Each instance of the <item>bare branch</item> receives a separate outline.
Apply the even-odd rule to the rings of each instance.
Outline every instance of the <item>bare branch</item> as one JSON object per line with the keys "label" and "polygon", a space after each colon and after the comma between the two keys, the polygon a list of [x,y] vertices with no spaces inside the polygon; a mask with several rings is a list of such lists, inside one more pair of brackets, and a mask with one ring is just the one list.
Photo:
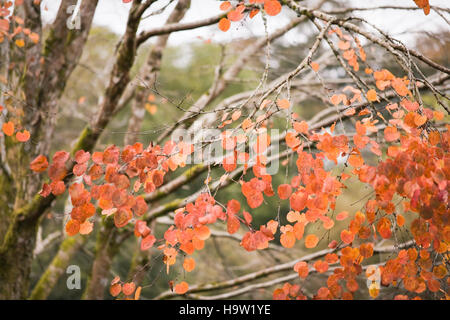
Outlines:
{"label": "bare branch", "polygon": [[407,49],[403,46],[398,44],[392,44],[374,36],[371,34],[363,30],[359,27],[351,23],[338,19],[335,17],[318,10],[312,10],[306,7],[298,5],[295,1],[291,0],[282,0],[283,3],[299,14],[305,14],[328,22],[332,21],[332,23],[340,26],[348,30],[359,34],[363,36],[369,40],[387,49],[392,48],[400,51],[405,53],[409,52],[413,56],[432,67],[440,71],[445,73],[450,74],[450,69],[435,62],[418,52],[412,49]]}
{"label": "bare branch", "polygon": [[137,39],[137,45],[140,45],[151,37],[161,35],[168,34],[174,32],[194,29],[218,23],[220,19],[226,16],[228,12],[225,12],[213,17],[212,17],[197,21],[184,23],[175,23],[169,24],[150,30],[141,32]]}

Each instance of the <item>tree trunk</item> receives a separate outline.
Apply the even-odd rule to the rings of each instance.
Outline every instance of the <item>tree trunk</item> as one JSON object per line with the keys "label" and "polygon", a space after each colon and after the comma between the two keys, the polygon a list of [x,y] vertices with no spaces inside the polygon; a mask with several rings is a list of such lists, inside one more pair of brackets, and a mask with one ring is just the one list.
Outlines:
{"label": "tree trunk", "polygon": [[11,168],[9,187],[7,189],[4,181],[0,182],[1,191],[10,193],[4,206],[0,210],[2,227],[0,229],[0,299],[25,299],[28,295],[30,273],[39,222],[41,217],[51,205],[53,197],[41,198],[37,193],[42,185],[41,176],[29,173],[29,162],[39,154],[47,155],[51,141],[59,100],[64,91],[67,80],[78,63],[87,39],[98,0],[84,1],[80,9],[81,30],[72,30],[66,27],[68,6],[76,4],[76,0],[63,0],[60,6],[55,20],[43,45],[42,38],[40,5],[31,1],[26,1],[23,6],[19,6],[16,13],[23,17],[26,25],[40,36],[40,43],[26,47],[23,54],[17,53],[17,65],[22,69],[28,70],[18,85],[18,91],[24,94],[26,105],[33,110],[25,112],[22,122],[23,127],[29,130],[33,139],[40,143],[28,144],[18,143],[9,137],[5,138],[6,149],[2,162]]}
{"label": "tree trunk", "polygon": [[33,249],[35,246],[36,235],[39,219],[27,219],[21,220],[21,215],[15,215],[14,219],[20,221],[12,224],[17,228],[10,228],[6,234],[5,241],[0,249],[0,279],[0,300],[11,299],[24,299],[28,296],[29,280],[29,276],[33,259]]}

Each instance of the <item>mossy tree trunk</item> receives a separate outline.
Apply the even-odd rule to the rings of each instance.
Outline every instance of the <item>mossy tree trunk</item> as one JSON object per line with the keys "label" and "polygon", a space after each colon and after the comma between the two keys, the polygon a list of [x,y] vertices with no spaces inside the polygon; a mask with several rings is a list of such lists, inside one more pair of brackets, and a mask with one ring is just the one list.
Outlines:
{"label": "mossy tree trunk", "polygon": [[0,300],[9,299],[23,299],[28,295],[29,279],[33,257],[33,249],[35,245],[38,218],[30,219],[24,219],[19,215],[14,215],[12,225],[16,226],[8,230],[5,237],[5,241],[0,249]]}
{"label": "mossy tree trunk", "polygon": [[38,193],[42,183],[40,175],[30,174],[29,167],[30,161],[39,154],[48,155],[52,138],[58,104],[68,79],[78,62],[88,35],[98,0],[84,1],[80,8],[81,30],[67,28],[68,8],[76,4],[77,0],[63,0],[58,11],[56,18],[50,29],[48,37],[43,41],[40,5],[31,1],[25,1],[22,5],[15,8],[15,15],[22,17],[26,26],[40,36],[40,40],[37,44],[29,43],[21,50],[15,49],[12,62],[21,70],[26,70],[18,80],[10,76],[8,80],[10,86],[15,86],[17,92],[24,96],[24,115],[20,121],[20,125],[31,133],[33,143],[19,143],[11,138],[6,138],[3,142],[5,153],[2,159],[2,168],[10,168],[10,175],[0,181],[1,200],[0,257],[0,299],[24,299],[28,296],[30,275],[38,227],[42,216],[50,207],[54,197],[42,198]]}

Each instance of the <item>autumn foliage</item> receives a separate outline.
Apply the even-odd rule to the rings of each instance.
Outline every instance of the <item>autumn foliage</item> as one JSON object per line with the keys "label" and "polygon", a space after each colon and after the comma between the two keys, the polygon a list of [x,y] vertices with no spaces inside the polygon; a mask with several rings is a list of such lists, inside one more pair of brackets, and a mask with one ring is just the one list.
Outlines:
{"label": "autumn foliage", "polygon": [[[311,127],[293,111],[294,104],[281,85],[278,92],[261,100],[252,113],[245,114],[235,110],[224,115],[219,126],[222,132],[219,138],[224,154],[218,166],[221,174],[219,184],[234,179],[233,172],[242,171],[232,183],[238,186],[240,196],[221,203],[211,191],[212,182],[205,180],[205,188],[192,199],[172,210],[173,224],[167,227],[162,237],[157,237],[151,224],[154,217],[146,201],[170,182],[171,173],[183,171],[196,148],[195,144],[167,139],[159,144],[110,145],[98,151],[78,150],[72,153],[62,150],[49,155],[40,154],[29,162],[29,170],[45,180],[38,196],[45,198],[61,196],[67,191],[72,207],[64,229],[68,236],[87,235],[93,231],[100,215],[112,220],[116,228],[127,230],[136,237],[142,251],[159,249],[168,274],[170,268],[180,268],[189,273],[197,267],[192,254],[203,249],[215,225],[224,225],[231,236],[245,229],[239,245],[247,252],[267,249],[270,245],[279,244],[287,250],[297,245],[304,246],[307,253],[314,253],[319,245],[327,248],[323,255],[313,260],[298,261],[291,267],[301,281],[288,282],[273,291],[273,299],[352,299],[355,292],[361,289],[357,279],[371,280],[366,290],[373,299],[379,295],[381,287],[402,287],[408,295],[394,295],[395,299],[420,298],[422,293],[433,293],[438,298],[449,298],[448,254],[450,235],[448,199],[450,175],[450,125],[442,123],[444,113],[428,105],[415,93],[423,84],[412,82],[407,74],[371,67],[367,62],[367,53],[357,36],[338,26],[331,26],[324,33],[350,73],[369,78],[368,85],[346,86],[323,98],[345,119],[353,119],[351,133],[337,130],[338,120],[325,127]],[[238,22],[261,14],[275,20],[283,9],[281,0],[251,0],[247,1],[222,1],[219,9],[226,13],[216,24],[224,32],[238,26]],[[276,140],[270,136],[268,118],[282,113],[288,122],[279,141],[285,146],[285,154],[278,158],[286,158],[294,164],[295,172],[289,172],[282,184],[275,184],[272,175],[266,171],[270,161],[266,152]],[[366,185],[371,192],[354,211],[336,211],[336,205],[349,185],[356,182]],[[109,292],[114,297],[137,300],[141,296],[141,284],[115,277],[111,282]],[[272,219],[257,227],[253,225],[253,210],[264,206],[270,197],[287,204],[290,210],[273,214]],[[2,132],[15,143],[30,143],[30,132],[15,119],[3,122]],[[373,258],[381,240],[392,241],[397,248],[385,261],[376,265],[380,273],[380,284],[373,280]],[[13,35],[4,33],[4,37],[14,38],[17,48],[37,42],[40,38],[28,30],[19,18],[15,18],[16,27]],[[303,283],[316,273],[326,275],[325,280],[319,289],[309,297],[299,283]],[[190,284],[174,278],[167,288],[179,295],[189,294]],[[322,72],[321,64],[312,58],[304,65],[318,75]],[[398,230],[407,230],[411,237],[406,241],[395,238]],[[431,11],[428,1],[414,1],[427,14]],[[0,31],[9,29],[10,20],[0,19]],[[337,231],[338,238],[330,240],[330,233]],[[326,22],[317,20],[322,29]],[[253,133],[257,139],[247,139]]]}

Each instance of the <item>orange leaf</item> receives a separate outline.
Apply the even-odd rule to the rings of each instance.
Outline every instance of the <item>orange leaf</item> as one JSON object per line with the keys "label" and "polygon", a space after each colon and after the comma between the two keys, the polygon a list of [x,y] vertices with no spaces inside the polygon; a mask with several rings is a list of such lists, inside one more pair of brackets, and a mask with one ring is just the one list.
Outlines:
{"label": "orange leaf", "polygon": [[313,248],[317,246],[319,239],[316,235],[312,234],[305,237],[305,247],[308,248]]}
{"label": "orange leaf", "polygon": [[25,45],[25,41],[22,39],[17,39],[15,42],[16,46],[20,48],[24,47]]}
{"label": "orange leaf", "polygon": [[50,186],[52,190],[52,194],[56,196],[64,193],[66,189],[65,185],[63,181],[53,181],[50,185]]}
{"label": "orange leaf", "polygon": [[355,279],[351,279],[347,280],[347,281],[346,285],[349,291],[354,292],[358,290],[359,286]]}
{"label": "orange leaf", "polygon": [[316,62],[311,62],[310,65],[312,69],[316,72],[318,72],[318,71],[320,68],[319,64]]}
{"label": "orange leaf", "polygon": [[243,213],[244,218],[246,223],[248,224],[246,225],[250,225],[250,222],[251,224],[253,218],[252,217],[250,213],[244,210]]}
{"label": "orange leaf", "polygon": [[342,230],[340,236],[341,239],[344,243],[349,244],[354,240],[354,234],[347,230]]}
{"label": "orange leaf", "polygon": [[124,294],[128,296],[128,295],[132,295],[134,292],[136,287],[135,286],[134,282],[129,282],[131,283],[125,283],[122,290]]}
{"label": "orange leaf", "polygon": [[65,227],[66,232],[69,236],[73,236],[77,234],[79,232],[80,228],[80,223],[76,220],[72,220],[72,219],[68,221]]}
{"label": "orange leaf", "polygon": [[301,211],[306,208],[306,203],[308,200],[308,194],[305,192],[301,191],[297,191],[297,192],[291,195],[290,202],[291,207],[296,211]]}
{"label": "orange leaf", "polygon": [[304,121],[300,121],[302,122],[294,122],[293,126],[295,131],[305,134],[308,133],[308,123]]}
{"label": "orange leaf", "polygon": [[268,15],[273,16],[279,14],[282,8],[280,3],[276,0],[269,0],[264,3],[264,9]]}
{"label": "orange leaf", "polygon": [[297,240],[301,240],[303,237],[305,227],[305,223],[303,222],[297,222],[294,226],[294,227],[293,231],[295,236]]}
{"label": "orange leaf", "polygon": [[427,121],[427,117],[425,115],[421,115],[416,113],[414,117],[414,122],[418,127],[423,125]]}
{"label": "orange leaf", "polygon": [[331,103],[334,105],[338,105],[342,100],[342,95],[333,95],[330,99]]}
{"label": "orange leaf", "polygon": [[366,94],[367,99],[371,102],[378,101],[377,93],[376,92],[374,89],[370,89]]}
{"label": "orange leaf", "polygon": [[196,227],[194,230],[194,232],[196,236],[199,240],[203,240],[203,241],[208,239],[209,238],[211,234],[210,229],[205,225],[201,225],[203,226]]}
{"label": "orange leaf", "polygon": [[401,227],[403,226],[405,222],[405,218],[400,214],[398,214],[396,218],[397,222],[397,225]]}
{"label": "orange leaf", "polygon": [[242,20],[244,17],[241,10],[237,10],[239,9],[237,7],[236,9],[229,12],[227,16],[228,19],[235,22]]}
{"label": "orange leaf", "polygon": [[333,249],[337,247],[337,243],[338,244],[336,240],[333,240],[329,243],[328,248],[329,248]]}
{"label": "orange leaf", "polygon": [[153,234],[149,234],[141,240],[141,250],[144,251],[150,249],[153,245],[155,243],[156,239]]}
{"label": "orange leaf", "polygon": [[341,212],[336,216],[336,220],[341,221],[347,218],[348,217],[348,213],[347,211],[343,211]]}
{"label": "orange leaf", "polygon": [[254,125],[251,119],[247,118],[242,122],[242,129],[247,132],[248,130],[254,126]]}
{"label": "orange leaf", "polygon": [[5,135],[10,136],[12,136],[14,132],[14,123],[10,121],[3,124],[2,129]]}
{"label": "orange leaf", "polygon": [[240,225],[240,222],[238,218],[233,214],[229,214],[228,216],[227,223],[227,229],[228,233],[232,234],[236,233],[239,229]]}
{"label": "orange leaf", "polygon": [[442,120],[444,117],[444,113],[440,111],[433,111],[434,118],[437,120]]}
{"label": "orange leaf", "polygon": [[409,94],[411,94],[407,87],[406,86],[403,80],[398,78],[396,78],[391,81],[391,84],[395,91],[401,96],[405,96]]}
{"label": "orange leaf", "polygon": [[22,131],[24,132],[18,132],[16,133],[16,137],[19,142],[25,142],[29,140],[30,136],[30,132],[27,130]]}
{"label": "orange leaf", "polygon": [[295,245],[296,239],[293,231],[288,231],[287,232],[281,235],[280,238],[280,242],[283,247],[287,248],[291,248]]}
{"label": "orange leaf", "polygon": [[92,232],[93,228],[93,223],[87,220],[81,224],[80,227],[79,233],[83,235],[86,235]]}
{"label": "orange leaf", "polygon": [[251,19],[259,13],[259,9],[253,9],[250,13],[249,15],[250,19]]}
{"label": "orange leaf", "polygon": [[293,132],[287,132],[285,138],[286,143],[289,147],[294,149],[298,147],[300,145],[300,141]]}
{"label": "orange leaf", "polygon": [[224,32],[228,31],[231,25],[230,19],[229,21],[227,18],[222,18],[219,22],[218,26],[220,30]]}
{"label": "orange leaf", "polygon": [[339,259],[338,255],[334,253],[328,253],[325,257],[325,261],[330,264],[333,264],[340,260]]}
{"label": "orange leaf", "polygon": [[308,269],[308,265],[306,262],[300,261],[301,262],[297,262],[294,266],[294,271],[298,273],[301,278],[305,279],[308,275],[309,271]]}
{"label": "orange leaf", "polygon": [[279,186],[277,191],[279,196],[281,200],[287,199],[289,198],[292,192],[292,188],[291,185],[287,184],[283,184]]}
{"label": "orange leaf", "polygon": [[45,171],[48,167],[48,162],[46,157],[42,155],[38,155],[30,164],[30,169],[35,172],[41,172]]}
{"label": "orange leaf", "polygon": [[191,272],[195,267],[195,260],[192,258],[185,258],[184,262],[183,263],[183,267],[186,271],[187,272]]}
{"label": "orange leaf", "polygon": [[328,229],[327,230],[331,229],[334,225],[334,221],[328,217],[326,216],[322,216],[319,218],[323,221],[323,225],[324,229]]}
{"label": "orange leaf", "polygon": [[189,288],[189,285],[184,281],[182,281],[182,282],[176,285],[175,284],[174,291],[178,294],[183,294],[187,292]]}
{"label": "orange leaf", "polygon": [[134,299],[135,300],[139,300],[142,288],[140,285],[136,290],[135,292]]}
{"label": "orange leaf", "polygon": [[117,283],[110,285],[110,294],[114,297],[118,296],[121,292],[122,291],[122,287],[121,284]]}
{"label": "orange leaf", "polygon": [[355,114],[356,112],[355,108],[350,108],[344,112],[345,115],[350,116]]}
{"label": "orange leaf", "polygon": [[323,273],[327,271],[329,267],[328,263],[325,261],[319,260],[314,263],[314,267],[319,273]]}
{"label": "orange leaf", "polygon": [[384,134],[386,141],[391,142],[396,140],[400,138],[400,134],[397,129],[396,127],[386,127],[384,130]]}
{"label": "orange leaf", "polygon": [[33,32],[28,35],[28,36],[32,42],[36,44],[38,43],[40,38],[39,34]]}
{"label": "orange leaf", "polygon": [[428,15],[430,11],[430,9],[429,0],[414,0],[414,1],[419,8],[423,9],[425,15]]}
{"label": "orange leaf", "polygon": [[363,166],[364,162],[363,158],[359,155],[358,155],[353,154],[349,156],[348,161],[350,165],[356,168]]}
{"label": "orange leaf", "polygon": [[338,44],[339,49],[344,51],[349,49],[350,47],[350,42],[346,41],[344,41],[340,40]]}
{"label": "orange leaf", "polygon": [[280,99],[278,100],[277,101],[277,105],[280,107],[278,108],[285,109],[289,109],[290,105],[290,102],[286,99]]}
{"label": "orange leaf", "polygon": [[239,119],[241,115],[241,111],[239,110],[235,111],[232,115],[232,117],[231,117],[233,121],[235,121]]}
{"label": "orange leaf", "polygon": [[231,3],[228,1],[226,1],[222,3],[221,4],[219,8],[221,9],[219,10],[226,11],[232,7]]}

